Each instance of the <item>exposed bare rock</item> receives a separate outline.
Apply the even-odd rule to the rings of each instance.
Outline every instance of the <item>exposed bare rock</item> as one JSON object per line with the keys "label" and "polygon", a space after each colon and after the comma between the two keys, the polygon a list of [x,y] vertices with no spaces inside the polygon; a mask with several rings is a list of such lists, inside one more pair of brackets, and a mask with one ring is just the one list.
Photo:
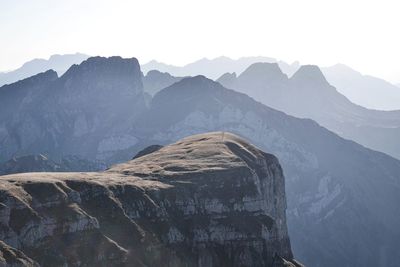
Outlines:
{"label": "exposed bare rock", "polygon": [[25,255],[24,253],[9,246],[2,241],[0,239],[0,265],[1,267],[5,266],[14,267],[38,267],[39,265],[34,261]]}
{"label": "exposed bare rock", "polygon": [[4,241],[4,248],[12,247],[19,251],[18,257],[27,262],[26,266],[34,266],[33,260],[43,266],[299,266],[293,259],[287,230],[285,213],[286,205],[283,173],[278,161],[273,155],[265,153],[236,136],[228,133],[216,132],[189,137],[128,162],[114,166],[105,172],[91,173],[29,173],[0,176],[0,239]]}

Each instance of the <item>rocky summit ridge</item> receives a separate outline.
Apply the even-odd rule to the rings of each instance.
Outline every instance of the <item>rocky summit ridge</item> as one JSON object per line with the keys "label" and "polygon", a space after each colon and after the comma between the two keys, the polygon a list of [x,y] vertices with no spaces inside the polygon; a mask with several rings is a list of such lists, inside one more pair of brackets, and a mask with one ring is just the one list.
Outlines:
{"label": "rocky summit ridge", "polygon": [[18,266],[300,266],[293,258],[286,223],[286,202],[283,172],[276,157],[260,150],[232,133],[213,132],[189,137],[167,146],[148,150],[127,163],[116,165],[104,172],[80,173],[29,173],[0,176],[0,239],[4,241],[0,246],[0,263]]}

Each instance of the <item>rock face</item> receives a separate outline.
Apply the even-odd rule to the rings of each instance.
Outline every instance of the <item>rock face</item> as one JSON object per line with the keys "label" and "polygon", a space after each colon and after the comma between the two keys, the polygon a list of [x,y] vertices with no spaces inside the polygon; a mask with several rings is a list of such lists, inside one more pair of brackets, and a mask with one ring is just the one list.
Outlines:
{"label": "rock face", "polygon": [[273,155],[265,153],[234,135],[222,132],[192,136],[126,163],[117,165],[102,173],[30,173],[9,175],[0,177],[0,239],[4,241],[1,250],[15,251],[14,256],[20,259],[21,265],[32,266],[36,263],[42,266],[301,266],[294,261],[287,232],[285,211],[286,207],[284,179],[281,167]]}

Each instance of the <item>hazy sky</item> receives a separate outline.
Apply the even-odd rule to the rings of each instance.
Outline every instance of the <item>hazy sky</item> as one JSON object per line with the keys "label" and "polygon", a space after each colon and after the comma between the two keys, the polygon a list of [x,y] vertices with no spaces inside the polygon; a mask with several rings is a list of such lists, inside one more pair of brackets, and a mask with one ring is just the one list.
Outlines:
{"label": "hazy sky", "polygon": [[308,0],[241,1],[203,0],[159,0],[124,1],[78,0],[0,0],[0,70],[10,70],[33,58],[47,58],[53,54],[59,54],[80,52],[92,55],[120,55],[126,57],[135,56],[143,63],[152,59],[178,65],[185,64],[203,57],[213,58],[223,55],[235,58],[243,56],[269,56],[290,62],[298,60],[303,64],[310,63],[325,66],[340,62],[348,65],[366,74],[372,74],[396,82],[400,82],[400,1]]}

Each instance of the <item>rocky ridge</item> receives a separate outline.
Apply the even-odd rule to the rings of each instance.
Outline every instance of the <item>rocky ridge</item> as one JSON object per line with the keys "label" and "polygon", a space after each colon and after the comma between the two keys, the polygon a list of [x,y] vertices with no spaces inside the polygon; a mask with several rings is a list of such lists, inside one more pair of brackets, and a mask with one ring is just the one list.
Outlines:
{"label": "rocky ridge", "polygon": [[105,172],[91,173],[29,173],[0,176],[0,239],[4,241],[0,250],[12,252],[13,257],[3,256],[5,262],[19,262],[21,266],[236,266],[300,266],[293,258],[287,231],[285,211],[286,205],[283,173],[278,161],[273,155],[265,153],[235,135],[221,132],[216,132],[189,137],[123,164],[116,165]]}

